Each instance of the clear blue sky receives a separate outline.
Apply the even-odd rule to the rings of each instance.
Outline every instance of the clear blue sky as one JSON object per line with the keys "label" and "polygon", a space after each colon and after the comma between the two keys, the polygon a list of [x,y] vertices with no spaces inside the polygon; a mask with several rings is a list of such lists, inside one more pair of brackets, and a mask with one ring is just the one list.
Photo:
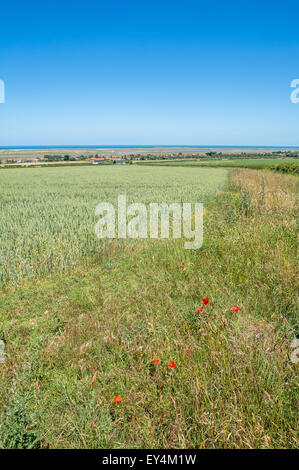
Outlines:
{"label": "clear blue sky", "polygon": [[0,145],[75,145],[117,144],[281,145],[299,145],[299,106],[290,102],[290,81],[299,77],[299,1],[242,0],[236,1],[117,0],[113,1],[15,1],[1,2],[0,51],[0,77],[6,84],[6,103],[0,105]]}

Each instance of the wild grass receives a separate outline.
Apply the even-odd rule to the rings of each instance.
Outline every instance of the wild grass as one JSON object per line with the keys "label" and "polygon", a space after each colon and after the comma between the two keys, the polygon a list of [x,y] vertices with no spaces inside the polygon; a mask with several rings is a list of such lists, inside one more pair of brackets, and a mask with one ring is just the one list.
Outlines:
{"label": "wild grass", "polygon": [[[204,245],[201,250],[185,250],[181,240],[142,241],[119,248],[115,242],[97,260],[91,256],[66,275],[60,274],[34,282],[24,280],[20,288],[7,288],[1,295],[1,337],[6,343],[6,363],[0,366],[0,400],[2,422],[0,442],[3,447],[98,448],[298,448],[298,365],[290,361],[290,343],[299,330],[296,297],[296,247],[297,239],[295,219],[297,178],[291,176],[251,170],[236,170],[226,187],[205,205]],[[210,304],[199,313],[195,313],[205,297],[210,297]],[[112,401],[115,395],[123,399],[118,405]],[[231,312],[234,305],[240,306],[241,311]],[[169,368],[170,360],[175,362],[175,368]],[[159,365],[152,364],[155,358],[159,359]]]}
{"label": "wild grass", "polygon": [[278,164],[271,166],[270,169],[278,172],[290,174],[297,175],[299,174],[299,161],[295,162],[281,162]]}

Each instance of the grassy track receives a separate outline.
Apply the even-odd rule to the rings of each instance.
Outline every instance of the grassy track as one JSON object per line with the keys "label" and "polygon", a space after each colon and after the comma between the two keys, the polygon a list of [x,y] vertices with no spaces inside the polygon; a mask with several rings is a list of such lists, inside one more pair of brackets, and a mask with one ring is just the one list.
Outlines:
{"label": "grassy track", "polygon": [[[67,275],[59,274],[36,282],[24,281],[22,287],[6,289],[1,296],[1,336],[6,344],[7,362],[0,366],[1,447],[16,447],[187,448],[205,448],[298,447],[297,423],[298,366],[290,361],[290,343],[299,327],[296,306],[296,238],[295,211],[297,178],[288,175],[248,170],[234,171],[229,185],[206,205],[204,243],[203,250],[185,251],[181,241],[138,242],[120,249],[115,243],[99,258],[87,258]],[[195,313],[205,297],[210,297],[210,305]],[[118,405],[112,401],[115,394],[123,399]],[[234,305],[240,306],[241,311],[231,312]],[[152,364],[155,358],[159,359],[159,365]],[[168,367],[171,361],[175,362],[175,368]]]}

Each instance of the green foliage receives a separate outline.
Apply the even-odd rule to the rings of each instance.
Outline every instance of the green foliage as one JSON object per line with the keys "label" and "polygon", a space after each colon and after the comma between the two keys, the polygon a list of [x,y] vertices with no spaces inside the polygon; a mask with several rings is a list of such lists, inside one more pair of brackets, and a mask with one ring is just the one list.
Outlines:
{"label": "green foliage", "polygon": [[[102,170],[73,172],[70,180],[63,171],[63,181],[55,170],[32,173],[36,178],[16,191],[6,189],[3,207],[14,216],[24,213],[26,223],[32,229],[27,205],[33,204],[34,212],[45,204],[50,216],[43,212],[49,228],[51,220],[69,231],[68,246],[81,224],[71,225],[68,215],[72,203],[85,222],[86,207],[93,208],[99,201],[93,194],[114,198],[117,194],[127,192],[130,201],[136,201],[138,194],[147,202],[156,197],[167,201],[205,199],[204,244],[201,250],[184,250],[182,240],[142,240],[121,244],[113,241],[99,257],[91,248],[82,259],[83,244],[78,243],[80,257],[69,272],[53,271],[51,278],[47,273],[38,281],[24,279],[18,289],[7,286],[0,296],[0,337],[5,341],[6,365],[0,364],[0,405],[1,413],[0,443],[1,447],[89,448],[298,448],[298,365],[290,361],[290,346],[299,325],[294,287],[296,283],[296,177],[267,171],[239,170],[232,172],[229,184],[225,186],[226,173],[220,170],[167,169],[139,168],[137,172],[111,167],[104,180],[100,177]],[[54,238],[61,251],[64,239],[51,232],[48,241],[42,229],[44,243],[39,248],[44,255],[52,247],[47,242]],[[203,297],[210,297],[210,304],[197,313]],[[51,207],[56,195],[67,203]],[[112,402],[115,395],[122,397],[121,404]],[[238,305],[241,310],[233,313],[233,305]],[[159,365],[153,365],[153,358],[159,358]],[[175,368],[169,368],[170,361],[175,361]],[[13,213],[14,204],[20,209]]]}
{"label": "green foliage", "polygon": [[203,158],[200,160],[176,160],[149,162],[137,162],[134,164],[141,165],[161,166],[192,167],[200,167],[223,168],[240,168],[263,169],[269,169],[276,165],[281,161],[282,165],[290,163],[294,163],[297,168],[298,163],[298,159],[294,158],[286,158],[282,159],[276,158],[237,158],[227,157],[226,159],[216,160],[218,159]]}
{"label": "green foliage", "polygon": [[299,174],[299,162],[283,162],[279,164],[273,166],[272,165],[270,169],[278,172],[290,174],[297,175]]}
{"label": "green foliage", "polygon": [[24,278],[39,279],[51,273],[64,272],[78,264],[84,256],[93,255],[99,256],[105,244],[96,238],[94,231],[96,221],[95,210],[97,204],[104,201],[117,204],[117,195],[128,194],[128,204],[132,202],[164,202],[197,201],[204,202],[226,181],[227,172],[206,169],[197,171],[190,169],[160,169],[111,165],[106,167],[54,168],[35,168],[28,173],[27,169],[3,170],[0,174],[1,193],[0,198],[1,209],[0,218],[0,288],[7,284],[20,284]]}
{"label": "green foliage", "polygon": [[8,392],[8,401],[2,412],[2,418],[0,422],[0,448],[5,449],[25,449],[40,448],[40,441],[34,418],[36,403],[35,394],[32,383],[30,383],[30,379],[34,376],[28,372],[28,367],[30,370],[31,365],[25,365],[23,374],[17,375],[13,381],[11,389]]}

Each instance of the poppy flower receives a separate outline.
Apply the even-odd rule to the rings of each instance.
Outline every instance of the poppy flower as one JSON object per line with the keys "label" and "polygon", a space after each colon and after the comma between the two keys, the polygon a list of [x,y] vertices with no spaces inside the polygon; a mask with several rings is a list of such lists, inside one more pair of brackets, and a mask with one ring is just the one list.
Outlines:
{"label": "poppy flower", "polygon": [[186,351],[187,354],[190,354],[190,350],[188,348]]}
{"label": "poppy flower", "polygon": [[150,380],[156,380],[156,377],[154,376],[150,378],[152,379]]}
{"label": "poppy flower", "polygon": [[91,386],[97,385],[96,384],[97,381],[98,383],[99,379],[95,379],[90,383],[90,387]]}
{"label": "poppy flower", "polygon": [[114,396],[113,401],[115,403],[120,403],[122,400],[122,398],[118,396]]}
{"label": "poppy flower", "polygon": [[232,308],[232,312],[236,312],[241,310],[240,307],[236,306],[233,306]]}
{"label": "poppy flower", "polygon": [[198,314],[203,311],[203,307],[199,307],[195,312],[197,314]]}
{"label": "poppy flower", "polygon": [[96,373],[91,377],[90,382],[90,384],[88,385],[93,386],[100,380],[97,378],[96,377],[97,373]]}
{"label": "poppy flower", "polygon": [[182,264],[178,267],[183,268],[184,268],[184,265]]}
{"label": "poppy flower", "polygon": [[169,363],[169,367],[174,368],[175,367],[175,363],[176,362],[172,361]]}
{"label": "poppy flower", "polygon": [[159,363],[159,359],[155,358],[154,360],[153,358],[153,363],[156,367]]}
{"label": "poppy flower", "polygon": [[209,302],[210,298],[206,297],[208,298],[203,298],[202,301],[203,304],[208,306],[209,304]]}

